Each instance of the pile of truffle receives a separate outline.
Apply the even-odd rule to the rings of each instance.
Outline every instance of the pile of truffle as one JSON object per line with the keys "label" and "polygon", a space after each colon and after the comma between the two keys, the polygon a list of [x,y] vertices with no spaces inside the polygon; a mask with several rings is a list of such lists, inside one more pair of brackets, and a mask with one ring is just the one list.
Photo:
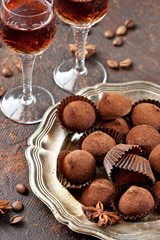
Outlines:
{"label": "pile of truffle", "polygon": [[[57,160],[57,176],[59,180],[66,188],[82,189],[81,202],[86,208],[91,206],[95,207],[98,202],[101,202],[107,210],[113,210],[125,220],[138,220],[147,215],[155,209],[160,212],[160,175],[160,102],[153,100],[147,99],[136,102],[132,105],[130,99],[122,94],[112,93],[105,93],[100,100],[97,106],[90,100],[82,96],[70,96],[62,100],[57,110],[57,120],[62,127],[70,133],[83,133],[80,138],[77,145],[77,149],[72,151],[65,150],[60,153]],[[109,178],[96,178],[96,168],[104,167]]]}

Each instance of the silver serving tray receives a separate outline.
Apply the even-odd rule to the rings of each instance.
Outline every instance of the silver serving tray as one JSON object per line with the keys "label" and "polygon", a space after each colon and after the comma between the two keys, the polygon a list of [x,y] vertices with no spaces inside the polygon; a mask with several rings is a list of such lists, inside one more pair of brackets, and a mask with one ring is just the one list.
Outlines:
{"label": "silver serving tray", "polygon": [[[124,239],[160,239],[160,215],[156,214],[151,214],[139,222],[122,222],[113,226],[109,226],[104,229],[98,228],[95,223],[90,222],[83,213],[82,211],[80,202],[64,187],[60,183],[57,178],[56,171],[57,162],[56,162],[58,153],[70,144],[74,146],[79,138],[78,134],[70,135],[63,129],[59,125],[56,121],[56,112],[58,104],[56,104],[48,109],[44,115],[41,123],[38,128],[28,140],[28,147],[26,150],[26,156],[29,166],[29,179],[32,190],[37,197],[48,206],[57,220],[63,224],[66,224],[71,229],[76,232],[91,235],[101,239]],[[131,98],[133,102],[139,99],[148,98],[160,100],[160,86],[150,82],[140,81],[133,81],[135,82],[119,83],[114,83],[98,84],[92,87],[89,87],[81,90],[78,94],[85,96],[97,103],[105,92],[114,92],[123,94]],[[103,176],[104,172],[99,169],[97,170],[98,176]]]}

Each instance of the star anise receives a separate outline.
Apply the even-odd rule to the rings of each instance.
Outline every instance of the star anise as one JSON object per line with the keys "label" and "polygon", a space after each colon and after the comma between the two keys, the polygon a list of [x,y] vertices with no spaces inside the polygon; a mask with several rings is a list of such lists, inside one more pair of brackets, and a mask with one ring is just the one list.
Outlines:
{"label": "star anise", "polygon": [[8,206],[9,202],[10,201],[0,201],[0,213],[3,214],[7,213],[8,211],[12,209],[12,207]]}
{"label": "star anise", "polygon": [[106,209],[104,212],[104,209],[103,204],[99,201],[96,206],[97,207],[93,207],[89,206],[89,207],[82,206],[82,208],[85,214],[90,221],[96,222],[99,227],[106,227],[108,225],[112,225],[116,223],[120,220],[120,218],[116,213],[107,211]]}

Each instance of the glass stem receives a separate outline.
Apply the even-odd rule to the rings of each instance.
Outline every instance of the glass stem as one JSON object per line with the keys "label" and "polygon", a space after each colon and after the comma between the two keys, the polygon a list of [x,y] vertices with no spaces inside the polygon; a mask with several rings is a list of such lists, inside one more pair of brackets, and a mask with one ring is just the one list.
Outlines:
{"label": "glass stem", "polygon": [[83,74],[87,73],[87,69],[85,67],[85,47],[88,34],[88,33],[90,29],[89,27],[80,27],[72,26],[74,38],[76,46],[76,69],[79,73]]}
{"label": "glass stem", "polygon": [[33,100],[32,89],[32,78],[33,68],[35,60],[35,55],[25,54],[19,54],[20,59],[22,64],[22,69],[23,85],[23,93],[22,97],[25,104],[28,105],[32,103],[34,99]]}

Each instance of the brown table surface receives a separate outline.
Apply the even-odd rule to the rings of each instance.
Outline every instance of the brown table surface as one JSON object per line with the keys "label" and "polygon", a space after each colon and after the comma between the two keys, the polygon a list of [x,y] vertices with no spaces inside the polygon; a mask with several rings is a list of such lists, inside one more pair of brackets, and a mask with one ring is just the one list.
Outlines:
{"label": "brown table surface", "polygon": [[[108,82],[123,82],[137,80],[142,80],[151,81],[158,84],[160,80],[160,33],[159,29],[160,13],[160,9],[159,0],[133,1],[135,0],[111,0],[109,11],[107,15],[101,22],[91,29],[88,42],[97,44],[98,46],[95,56],[105,67],[108,73]],[[11,212],[3,218],[0,215],[0,240],[47,240],[51,239],[58,240],[76,240],[80,239],[86,240],[95,239],[95,238],[79,234],[71,231],[67,226],[63,225],[57,221],[50,211],[32,192],[29,185],[29,177],[28,166],[24,152],[27,146],[27,141],[29,137],[37,128],[39,124],[29,125],[23,125],[12,122],[8,119],[0,111],[0,200],[9,200],[11,204],[18,199],[23,202],[25,207],[21,213],[24,217],[23,223],[17,226],[11,226],[9,223],[9,217],[14,214]],[[71,30],[69,26],[58,20],[56,37],[54,42],[46,52],[36,60],[33,76],[33,83],[46,88],[54,95],[56,103],[69,94],[59,88],[53,81],[52,72],[57,63],[72,56],[68,49],[68,44],[71,37]],[[13,76],[9,78],[4,78],[0,72],[0,86],[4,86],[6,91],[14,86],[21,85],[21,73],[16,70],[15,63],[17,59],[15,55],[9,51],[3,45],[0,49],[0,66],[7,64],[10,66],[13,72]],[[136,21],[136,26],[135,30],[129,30],[127,34],[123,37],[124,43],[122,47],[112,47],[112,40],[106,39],[103,35],[104,31],[110,28],[115,29],[124,22],[128,18],[132,18]],[[106,63],[107,59],[115,59],[119,61],[127,58],[131,58],[133,62],[131,69],[122,70],[124,69],[116,70],[108,69]],[[16,184],[20,182],[26,184],[29,189],[29,196],[23,196],[17,193],[15,188]]]}

